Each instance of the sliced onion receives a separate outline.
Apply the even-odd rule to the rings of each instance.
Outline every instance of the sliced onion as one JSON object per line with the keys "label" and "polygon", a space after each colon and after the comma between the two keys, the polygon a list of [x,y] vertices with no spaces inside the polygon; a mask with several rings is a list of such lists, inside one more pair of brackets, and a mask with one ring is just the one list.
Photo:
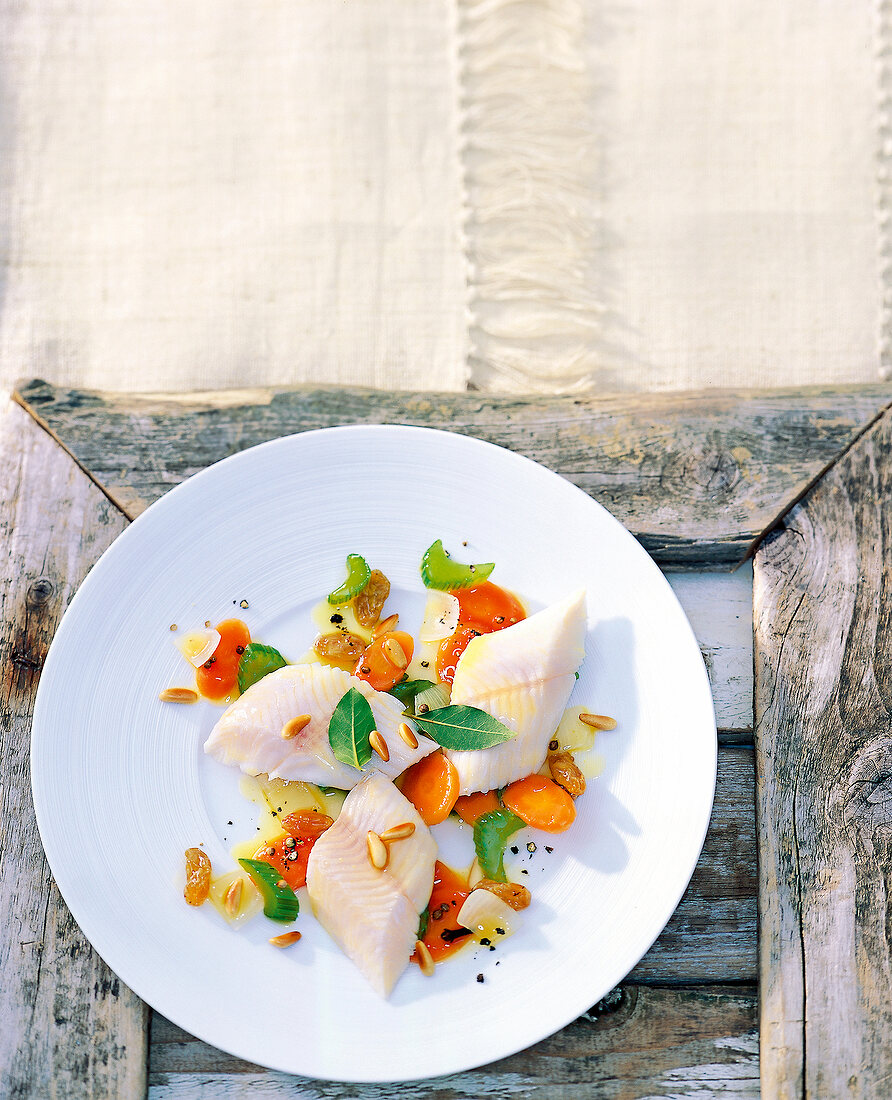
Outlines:
{"label": "sliced onion", "polygon": [[220,642],[221,636],[217,630],[210,628],[190,632],[179,639],[175,639],[175,643],[183,655],[195,668],[199,668],[212,656]]}
{"label": "sliced onion", "polygon": [[452,636],[458,624],[460,609],[459,600],[451,593],[434,591],[428,597],[423,621],[419,633],[419,641],[423,643],[443,640]]}
{"label": "sliced onion", "polygon": [[475,858],[468,873],[468,885],[472,890],[485,876],[477,858]]}
{"label": "sliced onion", "polygon": [[[484,888],[472,890],[464,902],[456,917],[458,923],[478,935],[495,939],[510,935],[517,929],[519,922],[518,913],[494,893]],[[500,933],[495,930],[500,929]]]}
{"label": "sliced onion", "polygon": [[415,696],[414,704],[415,714],[428,712],[418,711],[420,707],[426,705],[429,710],[435,710],[450,705],[450,686],[438,683],[426,688]]}

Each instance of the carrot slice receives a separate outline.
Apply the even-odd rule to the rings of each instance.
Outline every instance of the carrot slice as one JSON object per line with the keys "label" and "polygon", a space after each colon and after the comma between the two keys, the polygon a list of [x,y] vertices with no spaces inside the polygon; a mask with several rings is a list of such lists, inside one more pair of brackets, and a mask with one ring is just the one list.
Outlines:
{"label": "carrot slice", "polygon": [[256,851],[253,859],[269,863],[293,890],[305,886],[308,860],[313,846],[318,838],[333,822],[329,816],[313,812],[301,812],[287,815],[281,822],[285,833],[261,847]]}
{"label": "carrot slice", "polygon": [[570,795],[550,778],[539,775],[532,775],[508,785],[502,796],[503,805],[529,826],[548,832],[562,832],[572,824],[576,816],[575,804]]}
{"label": "carrot slice", "polygon": [[440,751],[435,751],[418,762],[404,772],[400,788],[404,796],[413,804],[424,821],[429,826],[441,823],[449,816],[457,799],[459,790],[459,777],[454,765]]}
{"label": "carrot slice", "polygon": [[220,641],[210,659],[196,671],[196,684],[199,691],[205,697],[215,701],[222,700],[237,688],[238,670],[241,654],[251,641],[250,633],[246,624],[238,619],[228,619],[218,624],[216,628],[220,635]]}
{"label": "carrot slice", "polygon": [[471,640],[481,633],[476,628],[459,623],[453,635],[441,642],[438,648],[436,663],[437,674],[441,682],[452,684],[454,677],[458,660]]}
{"label": "carrot slice", "polygon": [[496,789],[488,792],[478,792],[458,797],[453,808],[460,818],[466,823],[473,826],[480,817],[487,813],[501,809]]}
{"label": "carrot slice", "polygon": [[357,678],[367,681],[374,689],[387,692],[405,676],[407,667],[413,656],[414,644],[411,635],[402,631],[388,631],[373,640],[360,656],[353,673]]}
{"label": "carrot slice", "polygon": [[487,581],[473,587],[451,593],[458,599],[460,607],[459,621],[483,633],[494,632],[505,628],[526,618],[524,608],[511,593],[491,582]]}

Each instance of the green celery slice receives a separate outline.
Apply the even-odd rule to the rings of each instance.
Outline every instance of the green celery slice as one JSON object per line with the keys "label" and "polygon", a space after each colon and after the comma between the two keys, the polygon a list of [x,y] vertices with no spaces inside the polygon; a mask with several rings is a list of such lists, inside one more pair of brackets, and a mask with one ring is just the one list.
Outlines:
{"label": "green celery slice", "polygon": [[429,923],[430,909],[428,905],[419,916],[419,924],[416,936],[416,939],[421,940],[425,937]]}
{"label": "green celery slice", "polygon": [[500,809],[481,816],[474,825],[474,845],[478,861],[485,876],[495,881],[503,882],[507,881],[504,865],[504,850],[511,835],[523,828],[525,823],[515,815],[506,809]]}
{"label": "green celery slice", "polygon": [[437,590],[449,591],[467,588],[481,583],[487,579],[495,568],[495,563],[463,564],[452,560],[444,548],[441,540],[436,540],[424,553],[421,564],[421,576],[426,587]]}
{"label": "green celery slice", "polygon": [[287,662],[279,652],[274,647],[252,642],[245,647],[240,659],[238,669],[238,682],[239,690],[242,694],[251,686],[270,673],[286,666]]}
{"label": "green celery slice", "polygon": [[286,884],[278,885],[283,882],[278,871],[269,864],[260,860],[240,858],[238,862],[243,867],[259,890],[263,899],[263,912],[268,918],[281,922],[290,922],[296,919],[299,913],[299,900],[292,889]]}
{"label": "green celery slice", "polygon": [[362,556],[355,554],[349,554],[346,560],[347,577],[344,583],[327,597],[328,603],[334,605],[341,605],[347,603],[361,592],[367,584],[371,575],[370,567]]}

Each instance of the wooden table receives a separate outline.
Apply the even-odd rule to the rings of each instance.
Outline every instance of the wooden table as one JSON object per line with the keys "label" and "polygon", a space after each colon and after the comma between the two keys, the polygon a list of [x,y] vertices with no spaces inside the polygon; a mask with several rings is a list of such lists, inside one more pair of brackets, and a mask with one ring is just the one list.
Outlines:
{"label": "wooden table", "polygon": [[33,819],[28,770],[29,724],[41,666],[56,624],[89,567],[135,515],[173,485],[210,463],[265,439],[340,423],[410,423],[472,434],[536,458],[594,495],[634,532],[667,573],[693,621],[709,668],[720,726],[717,797],[711,827],[690,887],[662,936],[622,985],[572,1025],[528,1051],[476,1071],[398,1087],[400,1095],[451,1098],[506,1094],[522,1098],[759,1096],[772,1097],[875,1097],[892,1095],[892,546],[892,390],[887,387],[584,398],[517,398],[313,389],[174,396],[135,396],[74,392],[31,381],[0,412],[0,529],[4,534],[0,714],[0,1097],[234,1097],[382,1097],[388,1089],[295,1079],[248,1064],[199,1042],[147,1008],[109,972],[82,937],[50,879]]}

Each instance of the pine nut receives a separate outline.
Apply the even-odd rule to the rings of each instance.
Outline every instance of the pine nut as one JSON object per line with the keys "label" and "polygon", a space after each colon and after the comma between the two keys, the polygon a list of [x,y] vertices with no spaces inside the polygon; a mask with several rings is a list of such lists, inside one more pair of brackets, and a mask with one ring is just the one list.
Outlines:
{"label": "pine nut", "polygon": [[410,748],[415,749],[418,747],[418,740],[411,728],[407,723],[401,723],[398,731],[401,738]]}
{"label": "pine nut", "polygon": [[243,888],[243,881],[239,878],[231,883],[224,896],[224,907],[229,916],[234,918],[238,911],[240,905]]}
{"label": "pine nut", "polygon": [[398,623],[399,615],[395,613],[390,615],[374,628],[372,636],[375,640],[382,635],[395,629]]}
{"label": "pine nut", "polygon": [[418,964],[423,974],[429,977],[435,973],[435,964],[428,948],[422,940],[417,940],[415,946],[415,953],[417,957]]}
{"label": "pine nut", "polygon": [[580,713],[578,717],[580,722],[593,728],[600,730],[614,730],[617,726],[617,721],[609,716],[586,713]]}
{"label": "pine nut", "polygon": [[414,834],[416,828],[414,823],[410,822],[406,822],[387,829],[387,830],[380,835],[381,840],[386,844],[410,837]]}
{"label": "pine nut", "polygon": [[375,869],[382,870],[386,867],[389,859],[389,851],[379,835],[371,829],[367,834],[367,847],[370,862]]}
{"label": "pine nut", "polygon": [[397,639],[392,637],[385,639],[383,646],[384,654],[387,660],[398,669],[405,669],[408,665],[408,659],[405,652]]}
{"label": "pine nut", "polygon": [[389,761],[390,756],[388,748],[384,739],[378,731],[374,730],[369,735],[369,740],[371,747],[379,756],[385,762]]}
{"label": "pine nut", "polygon": [[298,735],[311,721],[311,716],[307,714],[303,714],[289,720],[282,729],[281,737],[287,740],[291,739]]}
{"label": "pine nut", "polygon": [[198,701],[198,693],[192,689],[180,687],[173,687],[166,689],[159,694],[159,701],[187,704],[192,704]]}
{"label": "pine nut", "polygon": [[269,939],[269,943],[274,946],[280,948],[287,947],[299,941],[301,937],[301,933],[297,930],[293,930],[271,938]]}

